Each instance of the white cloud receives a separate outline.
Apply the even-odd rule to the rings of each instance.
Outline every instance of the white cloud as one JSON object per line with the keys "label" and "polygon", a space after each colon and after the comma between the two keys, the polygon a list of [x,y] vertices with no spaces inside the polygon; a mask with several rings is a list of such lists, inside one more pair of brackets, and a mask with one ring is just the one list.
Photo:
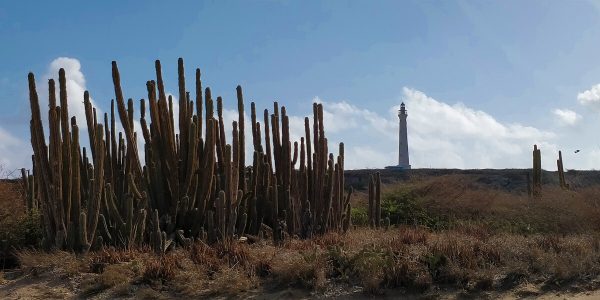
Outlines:
{"label": "white cloud", "polygon": [[[85,77],[81,70],[81,64],[77,59],[65,57],[59,57],[51,62],[46,73],[41,77],[43,80],[37,84],[43,120],[47,120],[48,91],[47,80],[55,77],[57,105],[59,101],[59,93],[58,72],[60,68],[64,68],[67,80],[66,84],[70,116],[75,115],[81,129],[86,129],[85,116],[85,112],[83,102],[83,94],[86,88],[85,81]],[[21,138],[16,136],[3,128],[0,128],[0,164],[4,169],[0,173],[13,170],[18,168],[31,166],[31,156],[32,152],[28,136]],[[80,131],[85,138],[85,131]],[[82,142],[87,141],[86,137]],[[6,174],[0,174],[1,177]]]}
{"label": "white cloud", "polygon": [[597,84],[593,86],[588,90],[578,93],[577,98],[579,102],[583,105],[592,105],[596,106],[600,105],[600,84]]}
{"label": "white cloud", "polygon": [[[46,73],[42,78],[47,79],[54,78],[55,82],[56,90],[57,105],[60,105],[59,92],[59,86],[58,77],[59,69],[63,68],[65,71],[67,94],[67,100],[69,112],[69,116],[75,116],[80,129],[85,130],[87,126],[85,115],[85,107],[83,102],[83,98],[86,87],[86,82],[85,77],[81,69],[81,65],[78,59],[66,57],[60,57],[53,60],[50,64]],[[45,81],[43,85],[38,85],[40,90],[46,92],[40,93],[42,96],[42,103],[48,104],[47,85]],[[92,106],[96,107],[99,120],[101,119],[101,111],[96,105],[90,96],[90,101],[92,102]]]}
{"label": "white cloud", "polygon": [[[542,150],[552,156],[556,146],[551,142],[556,134],[536,128],[516,123],[502,123],[486,112],[470,108],[461,103],[450,105],[429,97],[422,92],[404,87],[403,96],[409,110],[409,138],[415,139],[412,149],[415,156],[414,165],[419,166],[433,166],[467,168],[489,168],[528,167],[530,163],[529,153],[534,143],[538,144]],[[434,143],[439,147],[433,148],[428,145]]]}
{"label": "white cloud", "polygon": [[[486,112],[470,108],[460,103],[452,105],[436,100],[417,90],[404,88],[402,97],[407,106],[408,114],[409,148],[412,167],[488,168],[530,167],[530,152],[534,144],[538,144],[544,152],[553,157],[557,148],[553,141],[556,134],[533,127],[515,123],[502,123]],[[337,102],[330,102],[319,100],[324,106],[324,120],[326,133],[331,140],[344,140],[347,150],[347,167],[352,168],[379,168],[397,163],[398,124],[397,115],[398,106],[390,107],[387,115],[383,116],[367,109],[360,108],[345,101]],[[544,167],[553,168],[552,160],[548,159]]]}
{"label": "white cloud", "polygon": [[581,118],[581,116],[574,111],[567,109],[555,109],[553,112],[556,117],[561,124],[571,126],[576,124]]}
{"label": "white cloud", "polygon": [[[16,137],[4,129],[0,127],[0,177],[4,177],[16,169],[30,164],[31,156],[26,154],[32,151],[24,151],[28,148],[28,144],[23,140]],[[11,174],[11,177],[20,176],[19,172]]]}
{"label": "white cloud", "polygon": [[345,161],[346,168],[351,169],[357,168],[374,169],[382,168],[382,166],[389,165],[389,157],[397,157],[397,152],[388,152],[386,153],[369,145],[365,145],[363,146],[356,146],[350,147],[350,149],[346,151],[345,155],[346,163]]}

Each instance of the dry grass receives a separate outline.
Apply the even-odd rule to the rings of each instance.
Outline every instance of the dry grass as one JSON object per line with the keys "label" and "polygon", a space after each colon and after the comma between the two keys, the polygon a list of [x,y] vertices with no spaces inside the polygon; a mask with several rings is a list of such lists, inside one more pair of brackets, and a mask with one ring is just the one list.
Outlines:
{"label": "dry grass", "polygon": [[95,277],[87,280],[82,283],[80,296],[84,297],[88,297],[113,287],[117,287],[113,292],[113,296],[124,296],[129,294],[129,282],[135,275],[128,265],[120,264],[115,264],[107,267],[102,273]]}
{"label": "dry grass", "polygon": [[165,282],[170,280],[174,278],[177,272],[178,267],[178,253],[167,253],[169,254],[164,254],[157,257],[150,257],[144,260],[144,264],[143,279],[148,282],[159,281]]}
{"label": "dry grass", "polygon": [[77,257],[71,253],[63,251],[46,252],[34,250],[26,250],[18,253],[18,258],[22,269],[29,273],[34,275],[48,271],[55,271],[66,276],[73,276],[85,270],[85,264],[82,258]]}
{"label": "dry grass", "polygon": [[28,215],[25,208],[22,187],[21,183],[17,180],[0,180],[0,268],[13,268],[18,262],[15,252],[20,249],[39,246],[42,234],[39,214],[35,212]]}
{"label": "dry grass", "polygon": [[[544,283],[545,288],[556,289],[600,276],[600,240],[597,234],[558,235],[536,234],[526,236],[506,233],[474,236],[459,230],[433,232],[423,228],[402,227],[388,230],[357,229],[347,234],[324,236],[313,241],[292,240],[282,247],[276,247],[268,244],[238,245],[225,249],[197,243],[188,249],[179,249],[158,257],[150,252],[119,251],[109,248],[80,259],[67,252],[48,253],[29,251],[21,252],[20,257],[23,267],[31,272],[52,272],[59,275],[71,276],[89,269],[91,261],[105,263],[104,267],[82,282],[80,297],[103,293],[114,297],[145,293],[143,297],[173,295],[188,298],[215,296],[235,296],[265,286],[293,287],[323,292],[333,285],[343,283],[362,286],[364,291],[371,294],[379,294],[391,288],[401,288],[417,292],[425,292],[435,285],[448,285],[469,291],[478,291],[511,287],[525,281]],[[146,284],[158,293],[139,292],[135,285]]]}
{"label": "dry grass", "polygon": [[423,226],[399,226],[386,230],[358,228],[346,234],[330,233],[309,240],[289,239],[277,247],[267,240],[252,244],[238,243],[207,245],[199,241],[186,248],[178,248],[162,256],[156,256],[148,249],[121,250],[108,248],[79,257],[67,252],[45,252],[26,250],[19,252],[19,262],[28,275],[46,272],[68,277],[91,271],[80,285],[80,297],[101,294],[109,298],[132,297],[143,299],[226,297],[240,297],[251,291],[294,288],[311,291],[317,295],[329,295],[335,286],[361,286],[363,291],[370,294],[384,293],[390,289],[401,289],[418,293],[433,293],[435,286],[453,287],[470,294],[482,291],[511,289],[525,282],[539,282],[545,289],[555,290],[583,283],[589,283],[600,276],[600,214],[596,199],[600,199],[600,189],[590,188],[577,191],[545,189],[543,198],[534,201],[505,191],[475,188],[466,176],[451,175],[411,182],[401,186],[387,185],[384,190],[391,192],[398,188],[411,189],[418,197],[418,202],[432,218],[446,223],[437,230]]}
{"label": "dry grass", "polygon": [[4,219],[12,217],[18,217],[21,215],[25,214],[25,208],[24,193],[22,185],[20,180],[0,180],[0,204],[2,205],[2,209],[0,209],[0,219]]}
{"label": "dry grass", "polygon": [[384,194],[400,191],[410,191],[416,198],[419,205],[432,217],[441,222],[442,228],[448,228],[465,231],[472,235],[493,234],[504,232],[519,234],[538,233],[573,234],[594,232],[600,228],[600,188],[594,186],[579,189],[575,191],[566,191],[554,186],[544,186],[542,197],[534,200],[528,198],[526,194],[499,189],[483,188],[477,183],[478,177],[454,174],[435,177],[416,178],[407,182],[384,185]]}
{"label": "dry grass", "polygon": [[105,267],[109,265],[128,262],[132,261],[140,256],[144,251],[133,250],[125,249],[127,250],[116,249],[113,247],[106,247],[99,250],[100,251],[93,252],[88,255],[89,267],[89,271],[95,273],[102,273]]}

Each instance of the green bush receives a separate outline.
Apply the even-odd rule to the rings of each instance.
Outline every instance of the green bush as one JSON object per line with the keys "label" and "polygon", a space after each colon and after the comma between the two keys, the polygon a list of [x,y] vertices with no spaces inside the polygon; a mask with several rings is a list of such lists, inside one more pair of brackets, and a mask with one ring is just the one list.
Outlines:
{"label": "green bush", "polygon": [[354,225],[363,226],[367,226],[368,224],[368,214],[366,208],[360,207],[352,207],[351,210],[351,216],[352,224]]}
{"label": "green bush", "polygon": [[9,267],[15,262],[15,258],[13,254],[14,250],[30,247],[39,247],[42,239],[42,229],[39,212],[34,211],[29,214],[24,214],[16,216],[10,216],[0,220],[0,259],[2,262],[2,267]]}
{"label": "green bush", "polygon": [[424,208],[420,204],[416,195],[413,191],[400,189],[392,192],[386,193],[383,196],[381,207],[382,214],[382,218],[389,217],[392,224],[407,224],[414,225],[412,224],[424,225],[429,227],[434,225],[435,221],[429,216]]}
{"label": "green bush", "polygon": [[6,218],[0,221],[0,245],[3,250],[9,246],[16,248],[21,248],[31,246],[38,246],[42,237],[42,230],[39,212],[34,211],[29,214],[24,214],[20,216],[12,218]]}

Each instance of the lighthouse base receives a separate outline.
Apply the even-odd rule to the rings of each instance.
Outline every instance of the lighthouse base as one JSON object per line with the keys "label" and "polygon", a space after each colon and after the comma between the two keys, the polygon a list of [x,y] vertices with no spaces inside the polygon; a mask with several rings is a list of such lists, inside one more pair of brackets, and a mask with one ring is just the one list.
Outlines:
{"label": "lighthouse base", "polygon": [[385,169],[402,170],[409,170],[411,169],[411,165],[396,165],[394,166],[386,166]]}

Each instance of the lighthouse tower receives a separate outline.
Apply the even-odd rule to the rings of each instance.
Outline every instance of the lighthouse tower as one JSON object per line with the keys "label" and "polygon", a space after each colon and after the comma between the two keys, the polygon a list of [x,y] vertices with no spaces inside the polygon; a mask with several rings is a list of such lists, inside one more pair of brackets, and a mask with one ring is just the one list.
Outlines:
{"label": "lighthouse tower", "polygon": [[409,161],[408,143],[407,136],[407,112],[404,103],[401,103],[400,109],[398,113],[399,121],[399,159],[398,157],[399,162],[397,167],[403,169],[410,169],[411,167]]}

